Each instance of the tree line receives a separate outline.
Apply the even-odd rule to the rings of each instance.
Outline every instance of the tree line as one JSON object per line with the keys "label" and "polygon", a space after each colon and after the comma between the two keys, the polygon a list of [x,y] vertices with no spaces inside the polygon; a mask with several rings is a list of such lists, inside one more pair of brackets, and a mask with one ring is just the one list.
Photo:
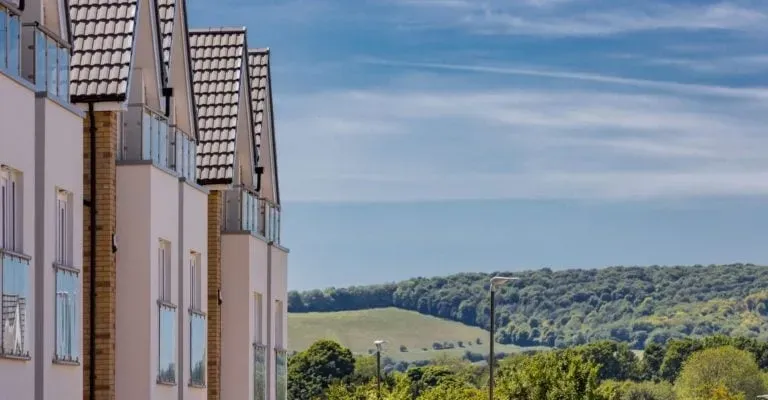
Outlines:
{"label": "tree line", "polygon": [[[649,343],[663,344],[672,339],[693,336],[701,337],[718,334],[768,340],[768,267],[749,264],[726,265],[659,267],[611,267],[600,269],[577,269],[554,271],[548,268],[534,271],[497,273],[504,275],[513,275],[522,279],[501,288],[497,294],[497,340],[502,343],[529,346],[539,345],[562,348],[608,339],[629,343],[631,348],[642,349]],[[288,312],[327,312],[396,307],[488,329],[490,320],[488,279],[497,274],[463,273],[444,277],[416,278],[394,283],[289,293]]]}
{"label": "tree line", "polygon": [[[689,338],[672,340],[666,345],[650,344],[642,357],[637,357],[625,342],[605,341],[569,348],[517,354],[502,360],[495,378],[498,389],[494,400],[548,400],[552,399],[577,400],[729,400],[752,399],[768,391],[768,361],[768,345],[752,339],[716,336],[698,340]],[[354,357],[351,351],[332,341],[322,340],[289,359],[289,398],[299,400],[371,400],[377,398],[375,357],[369,356]],[[410,368],[403,372],[390,372],[383,376],[383,398],[393,400],[475,400],[487,397],[488,368],[452,359],[442,359],[427,365]]]}

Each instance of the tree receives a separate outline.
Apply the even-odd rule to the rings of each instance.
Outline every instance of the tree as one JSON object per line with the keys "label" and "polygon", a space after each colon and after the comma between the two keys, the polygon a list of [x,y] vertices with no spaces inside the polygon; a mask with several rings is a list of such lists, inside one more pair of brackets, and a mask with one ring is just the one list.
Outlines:
{"label": "tree", "polygon": [[297,354],[289,360],[289,396],[293,399],[311,399],[322,394],[331,384],[352,374],[355,368],[355,360],[350,350],[331,340],[320,340],[304,351]]}
{"label": "tree", "polygon": [[660,371],[665,355],[665,348],[656,343],[649,343],[645,348],[641,365],[642,377],[645,380],[656,380],[660,379]]}
{"label": "tree", "polygon": [[580,354],[571,350],[538,353],[532,356],[522,357],[517,357],[502,366],[499,372],[498,385],[498,392],[503,399],[550,400],[596,400],[600,398],[597,392],[598,384],[598,366],[593,362],[585,360]]}
{"label": "tree", "polygon": [[765,385],[758,366],[752,355],[749,353],[730,346],[715,348],[703,350],[693,354],[686,362],[678,379],[675,384],[675,390],[678,396],[678,400],[712,400],[715,395],[725,396],[744,395],[748,399],[753,399],[765,391]]}
{"label": "tree", "polygon": [[701,343],[692,339],[684,339],[682,340],[674,340],[669,343],[662,363],[660,369],[660,376],[670,382],[674,382],[677,378],[684,363],[693,353],[703,348]]}

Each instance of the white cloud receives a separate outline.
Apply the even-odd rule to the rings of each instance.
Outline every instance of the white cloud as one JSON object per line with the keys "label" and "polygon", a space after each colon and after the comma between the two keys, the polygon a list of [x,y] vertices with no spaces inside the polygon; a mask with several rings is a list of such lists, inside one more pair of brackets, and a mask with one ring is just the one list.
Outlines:
{"label": "white cloud", "polygon": [[[768,105],[748,98],[737,98],[722,102],[656,93],[629,94],[593,91],[555,90],[522,90],[474,91],[383,89],[316,93],[286,100],[279,105],[281,178],[283,194],[287,201],[394,201],[520,198],[643,199],[647,198],[746,195],[768,195],[768,162],[763,151],[768,145],[764,132],[768,119]],[[332,116],[334,123],[312,123],[314,116]]]}
{"label": "white cloud", "polygon": [[438,21],[444,25],[469,29],[478,33],[495,34],[553,36],[598,36],[622,33],[668,29],[696,31],[702,30],[765,31],[768,18],[768,10],[765,5],[755,2],[749,4],[735,1],[693,5],[689,3],[652,1],[556,0],[501,1],[489,0],[437,0],[427,1],[405,0],[390,0],[395,3],[419,12],[418,18],[410,18],[416,27],[420,22],[432,27]]}

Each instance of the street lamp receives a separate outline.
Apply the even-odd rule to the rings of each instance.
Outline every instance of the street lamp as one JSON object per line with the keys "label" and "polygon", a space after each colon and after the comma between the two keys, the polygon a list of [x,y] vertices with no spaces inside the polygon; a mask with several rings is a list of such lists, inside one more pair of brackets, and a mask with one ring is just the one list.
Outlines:
{"label": "street lamp", "polygon": [[489,330],[490,340],[489,369],[490,374],[489,383],[489,400],[494,400],[494,371],[495,357],[494,346],[495,340],[494,336],[495,332],[495,292],[497,288],[511,281],[519,280],[519,278],[511,277],[496,276],[490,279],[490,332]]}
{"label": "street lamp", "polygon": [[384,340],[377,340],[373,342],[376,346],[377,350],[376,356],[377,360],[377,385],[378,399],[381,399],[381,352],[383,344],[387,342]]}

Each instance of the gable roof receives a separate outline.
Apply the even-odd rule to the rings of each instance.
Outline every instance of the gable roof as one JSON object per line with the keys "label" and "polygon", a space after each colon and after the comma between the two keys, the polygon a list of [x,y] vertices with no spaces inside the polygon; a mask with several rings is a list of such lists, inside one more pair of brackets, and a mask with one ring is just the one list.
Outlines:
{"label": "gable roof", "polygon": [[246,28],[214,28],[210,29],[194,29],[189,31],[194,90],[198,116],[199,143],[197,148],[198,182],[202,184],[233,183],[236,167],[235,163],[236,145],[235,141],[237,132],[241,84],[247,84],[247,80],[242,80],[242,75],[246,41]]}
{"label": "gable roof", "polygon": [[[248,55],[251,84],[251,101],[252,105],[254,142],[257,148],[255,154],[261,154],[261,150],[269,151],[271,163],[270,169],[275,195],[275,202],[279,205],[279,188],[277,176],[277,161],[272,100],[271,90],[270,57],[270,49],[250,49]],[[268,149],[261,149],[261,144],[270,145]],[[266,139],[262,134],[271,136]]]}
{"label": "gable roof", "polygon": [[99,101],[123,101],[127,98],[128,84],[133,53],[138,4],[138,0],[110,0],[109,2],[92,0],[70,0],[69,9],[72,34],[72,54],[70,72],[70,93],[72,102]]}

